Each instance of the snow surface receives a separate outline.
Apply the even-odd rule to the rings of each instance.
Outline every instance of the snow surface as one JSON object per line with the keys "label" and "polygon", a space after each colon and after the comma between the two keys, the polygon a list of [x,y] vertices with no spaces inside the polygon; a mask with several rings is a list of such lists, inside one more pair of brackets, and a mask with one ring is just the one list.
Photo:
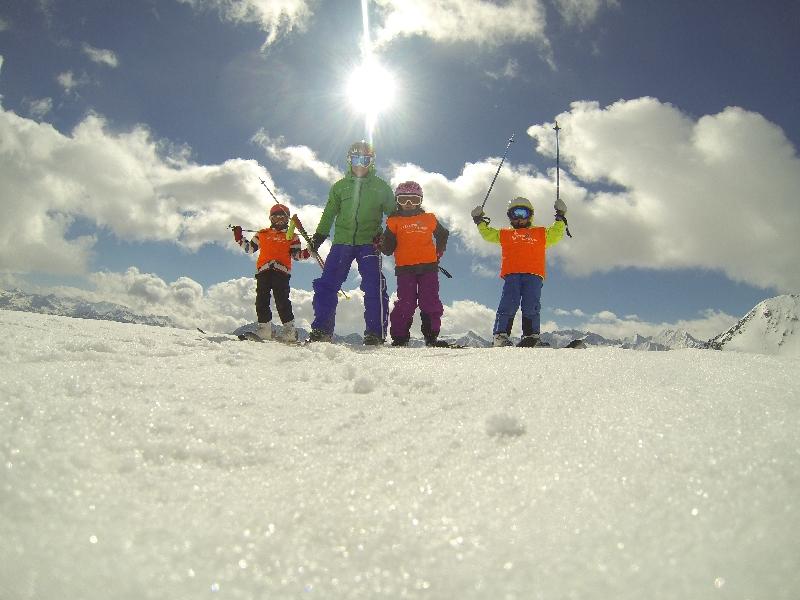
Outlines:
{"label": "snow surface", "polygon": [[800,359],[793,357],[692,350],[644,353],[619,349],[361,349],[323,344],[300,347],[232,341],[229,336],[0,310],[0,599],[44,599],[509,598],[542,599],[795,599],[800,597]]}

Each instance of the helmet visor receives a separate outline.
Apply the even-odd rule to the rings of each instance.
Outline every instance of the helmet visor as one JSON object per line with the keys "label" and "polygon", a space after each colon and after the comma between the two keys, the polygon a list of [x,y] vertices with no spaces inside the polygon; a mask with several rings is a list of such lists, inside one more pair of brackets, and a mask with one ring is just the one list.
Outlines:
{"label": "helmet visor", "polygon": [[372,156],[368,155],[360,154],[351,154],[350,157],[350,162],[353,167],[369,167],[372,163]]}
{"label": "helmet visor", "polygon": [[511,208],[508,212],[508,217],[511,219],[517,219],[521,220],[528,219],[532,216],[532,212],[529,208],[521,206]]}

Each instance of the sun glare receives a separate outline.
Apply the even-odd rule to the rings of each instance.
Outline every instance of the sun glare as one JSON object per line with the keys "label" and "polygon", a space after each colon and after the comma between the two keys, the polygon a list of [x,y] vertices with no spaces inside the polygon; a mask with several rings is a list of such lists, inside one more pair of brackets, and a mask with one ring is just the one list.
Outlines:
{"label": "sun glare", "polygon": [[365,115],[367,122],[367,129],[371,135],[379,114],[384,114],[393,106],[397,88],[396,80],[390,72],[372,57],[353,70],[347,88],[348,100],[352,108],[356,113]]}
{"label": "sun glare", "polygon": [[392,106],[396,90],[396,82],[392,74],[374,59],[366,62],[355,69],[350,78],[348,88],[348,98],[352,107],[359,113],[368,113],[373,112],[377,114],[386,112]]}

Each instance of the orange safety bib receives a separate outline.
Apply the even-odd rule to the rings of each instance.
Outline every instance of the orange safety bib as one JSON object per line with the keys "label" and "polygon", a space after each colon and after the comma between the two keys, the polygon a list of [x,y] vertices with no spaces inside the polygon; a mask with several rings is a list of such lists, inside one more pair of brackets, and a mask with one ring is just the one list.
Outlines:
{"label": "orange safety bib", "polygon": [[298,239],[296,235],[290,240],[286,240],[286,231],[278,231],[270,228],[261,230],[258,233],[259,254],[256,266],[259,269],[269,262],[274,260],[285,266],[287,270],[291,270],[291,263],[290,250],[294,242]]}
{"label": "orange safety bib", "polygon": [[531,227],[520,229],[501,229],[499,232],[502,256],[500,277],[504,277],[508,274],[515,273],[526,273],[538,275],[545,279],[546,273],[545,269],[546,227]]}
{"label": "orange safety bib", "polygon": [[439,222],[433,213],[422,213],[417,215],[405,216],[395,214],[387,219],[387,227],[395,236],[397,240],[397,246],[395,252],[395,263],[397,267],[433,263],[437,262],[436,247],[432,236]]}

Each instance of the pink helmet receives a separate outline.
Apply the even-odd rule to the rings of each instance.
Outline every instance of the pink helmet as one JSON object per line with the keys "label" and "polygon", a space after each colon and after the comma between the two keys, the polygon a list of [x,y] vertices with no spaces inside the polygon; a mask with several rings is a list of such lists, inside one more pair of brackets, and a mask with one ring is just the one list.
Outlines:
{"label": "pink helmet", "polygon": [[421,186],[417,182],[411,181],[405,181],[397,186],[395,193],[395,197],[402,196],[417,196],[421,199],[423,196],[423,192]]}

